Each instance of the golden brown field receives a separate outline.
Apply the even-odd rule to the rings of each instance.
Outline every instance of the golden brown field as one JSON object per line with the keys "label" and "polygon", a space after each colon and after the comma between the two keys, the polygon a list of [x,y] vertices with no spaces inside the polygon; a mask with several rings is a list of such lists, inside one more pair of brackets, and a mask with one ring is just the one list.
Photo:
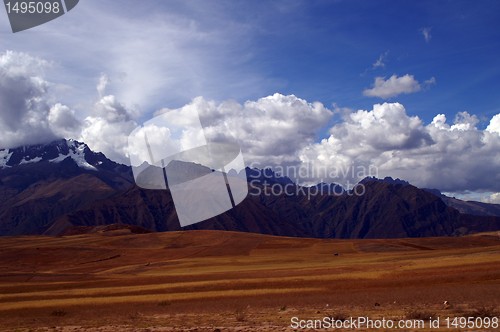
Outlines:
{"label": "golden brown field", "polygon": [[[498,315],[500,304],[500,235],[493,233],[457,238],[434,238],[379,240],[331,240],[284,238],[231,232],[199,231],[141,234],[131,234],[126,229],[91,234],[62,237],[20,237],[0,238],[0,329],[17,331],[41,330],[54,331],[262,331],[293,330],[290,326],[292,316],[302,319],[343,318],[362,316],[373,318],[399,319],[427,317],[486,316]],[[441,331],[454,331],[458,329],[446,329],[441,323]]]}

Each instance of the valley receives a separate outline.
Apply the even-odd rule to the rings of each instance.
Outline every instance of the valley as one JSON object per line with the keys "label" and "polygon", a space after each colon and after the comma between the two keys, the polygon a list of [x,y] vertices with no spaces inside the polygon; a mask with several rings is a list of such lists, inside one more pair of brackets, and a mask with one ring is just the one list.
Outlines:
{"label": "valley", "polygon": [[3,330],[114,331],[265,331],[290,330],[292,316],[310,319],[358,317],[401,319],[422,316],[450,317],[496,314],[500,307],[500,235],[495,232],[462,237],[397,239],[317,239],[278,237],[257,234],[221,231],[193,231],[137,234],[129,227],[107,227],[97,227],[87,234],[60,237],[30,236],[0,238],[0,318]]}

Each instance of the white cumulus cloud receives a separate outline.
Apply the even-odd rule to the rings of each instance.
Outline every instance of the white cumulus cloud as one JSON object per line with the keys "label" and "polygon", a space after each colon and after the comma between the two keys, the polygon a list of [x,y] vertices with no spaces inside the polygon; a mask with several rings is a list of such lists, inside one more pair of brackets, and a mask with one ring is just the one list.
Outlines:
{"label": "white cumulus cloud", "polygon": [[70,138],[74,137],[75,133],[79,131],[81,127],[81,122],[77,118],[74,110],[70,109],[68,106],[58,103],[57,103],[51,107],[48,114],[48,119],[50,127],[53,133],[59,137]]}
{"label": "white cumulus cloud", "polygon": [[63,135],[69,135],[78,128],[78,122],[73,111],[67,107],[56,102],[50,94],[51,83],[44,79],[44,72],[50,65],[47,61],[21,52],[6,51],[0,55],[0,140],[2,147],[13,147],[22,145],[47,142]]}
{"label": "white cumulus cloud", "polygon": [[[218,104],[213,101],[208,101],[201,97],[196,98],[183,108],[193,108],[199,113],[201,122],[204,128],[206,137],[210,140],[222,141],[227,140],[229,135],[237,139],[247,160],[260,165],[276,165],[287,163],[296,162],[296,154],[301,148],[313,143],[319,129],[325,126],[334,113],[319,102],[310,103],[293,95],[284,95],[278,93],[253,101],[248,101],[242,104],[232,101],[226,101]],[[177,123],[181,123],[186,120],[181,115],[183,109],[175,110],[163,109],[160,113],[170,112],[173,121],[175,114],[179,114]],[[189,123],[184,124],[189,127]]]}
{"label": "white cumulus cloud", "polygon": [[450,128],[452,130],[460,130],[464,131],[469,130],[473,130],[477,129],[476,126],[479,122],[479,120],[476,115],[471,115],[467,112],[463,111],[465,112],[460,112],[456,115],[454,123]]}
{"label": "white cumulus cloud", "polygon": [[489,125],[487,126],[486,131],[493,133],[498,133],[496,134],[500,135],[500,114],[496,114],[490,121]]}
{"label": "white cumulus cloud", "polygon": [[[413,75],[406,74],[406,75],[399,77],[394,74],[387,80],[383,77],[376,77],[372,88],[366,89],[362,92],[365,96],[376,97],[387,99],[402,94],[409,94],[417,92],[421,90],[422,88],[419,82],[415,79]],[[435,79],[431,78],[430,80],[427,80],[425,84],[427,85],[435,83]]]}
{"label": "white cumulus cloud", "polygon": [[92,115],[86,117],[83,122],[83,128],[78,139],[89,145],[90,148],[96,151],[102,152],[109,158],[115,161],[126,164],[129,163],[127,155],[128,136],[137,126],[137,122],[133,119],[134,115],[134,111],[121,104],[114,95],[107,95],[98,100],[94,106]]}
{"label": "white cumulus cloud", "polygon": [[[162,109],[157,112],[176,125],[178,130],[168,131],[151,126],[152,136],[159,141],[171,139],[181,150],[200,141],[199,132],[193,129],[200,124],[185,115],[187,111],[198,114],[207,140],[228,141],[233,136],[239,142],[248,165],[253,162],[257,166],[306,166],[316,169],[348,170],[356,167],[376,169],[378,177],[389,176],[405,179],[420,187],[432,187],[451,192],[465,191],[500,192],[500,160],[497,155],[500,150],[500,114],[494,115],[486,129],[480,129],[478,117],[467,112],[459,112],[451,124],[444,114],[437,114],[431,123],[425,124],[419,117],[408,115],[403,105],[398,103],[375,104],[372,109],[346,112],[342,120],[329,129],[328,136],[318,142],[318,136],[326,130],[334,112],[318,102],[310,102],[296,96],[277,93],[266,97],[241,103],[234,101],[217,102],[201,97],[194,98],[188,105],[174,109]],[[98,97],[86,113],[80,115],[72,108],[57,101],[51,92],[52,84],[44,78],[44,72],[50,65],[47,61],[22,53],[6,52],[0,54],[0,138],[2,147],[12,147],[26,144],[43,143],[60,137],[75,138],[87,143],[93,150],[102,152],[117,162],[128,163],[128,136],[146,117],[114,94],[106,94],[108,79],[103,74],[96,86]],[[394,76],[387,80],[382,79],[374,88],[379,95],[386,96],[422,88],[412,75]],[[300,175],[302,182],[336,181],[342,183],[347,179],[353,182],[361,180],[363,173],[338,174],[327,179],[317,174]],[[152,142],[161,146],[162,142]]]}
{"label": "white cumulus cloud", "polygon": [[[500,150],[500,136],[490,131],[477,129],[477,117],[466,112],[459,113],[452,124],[448,124],[445,114],[438,114],[430,124],[425,125],[419,117],[407,115],[403,105],[396,103],[377,104],[371,111],[360,110],[347,115],[343,122],[332,127],[330,137],[303,149],[299,155],[302,162],[318,169],[329,169],[338,170],[362,167],[367,170],[371,165],[379,177],[389,176],[402,178],[420,187],[430,187],[452,192],[467,190],[500,191],[500,160],[497,155]],[[355,182],[369,172],[358,174],[350,174],[347,180]],[[339,176],[338,182],[346,180]]]}

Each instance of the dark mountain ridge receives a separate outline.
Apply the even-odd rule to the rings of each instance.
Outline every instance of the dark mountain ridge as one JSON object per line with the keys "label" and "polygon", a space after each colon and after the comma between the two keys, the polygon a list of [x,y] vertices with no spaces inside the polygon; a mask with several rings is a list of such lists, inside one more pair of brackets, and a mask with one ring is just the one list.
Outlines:
{"label": "dark mountain ridge", "polygon": [[59,140],[46,145],[37,145],[12,149],[0,149],[0,235],[42,234],[58,218],[64,214],[79,210],[96,201],[111,197],[134,185],[132,173],[130,167],[118,164],[108,159],[101,153],[94,153],[85,144],[71,140]]}
{"label": "dark mountain ridge", "polygon": [[[183,229],[210,229],[240,231],[287,236],[330,238],[383,238],[437,236],[452,236],[500,229],[500,218],[496,216],[474,216],[462,213],[456,209],[447,205],[444,199],[435,193],[417,188],[402,180],[366,178],[360,182],[364,190],[363,195],[357,195],[352,191],[343,190],[339,185],[322,183],[312,187],[302,187],[295,184],[290,179],[276,174],[270,169],[262,170],[245,168],[249,183],[249,194],[243,202],[227,212]],[[0,235],[46,234],[58,235],[89,227],[122,224],[139,227],[152,231],[172,231],[180,229],[170,190],[154,190],[142,189],[135,185],[130,167],[115,163],[100,153],[93,152],[85,144],[70,140],[61,140],[44,146],[40,145],[0,151]],[[212,171],[201,165],[177,162],[169,166],[181,169],[185,179],[194,174],[207,174]],[[276,194],[275,186],[288,186],[294,189]],[[227,176],[238,176],[234,171],[229,171]],[[157,173],[156,168],[151,168],[151,174]]]}

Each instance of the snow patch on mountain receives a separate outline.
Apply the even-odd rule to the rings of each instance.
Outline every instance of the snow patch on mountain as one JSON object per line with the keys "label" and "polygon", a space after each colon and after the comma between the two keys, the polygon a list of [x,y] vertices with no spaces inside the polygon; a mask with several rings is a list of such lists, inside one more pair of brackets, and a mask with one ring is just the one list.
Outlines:
{"label": "snow patch on mountain", "polygon": [[32,163],[36,163],[42,160],[42,157],[36,157],[32,159],[28,159],[24,158],[19,162],[19,165]]}
{"label": "snow patch on mountain", "polygon": [[64,160],[69,157],[72,158],[79,167],[91,170],[97,171],[97,168],[88,163],[85,159],[85,153],[84,151],[87,145],[83,144],[77,144],[72,140],[68,140],[68,146],[70,149],[68,155],[61,154],[57,157],[48,161],[52,162],[56,162],[54,163],[60,162]]}
{"label": "snow patch on mountain", "polygon": [[6,149],[0,149],[0,168],[4,168],[9,167],[7,164],[9,160],[13,153]]}

